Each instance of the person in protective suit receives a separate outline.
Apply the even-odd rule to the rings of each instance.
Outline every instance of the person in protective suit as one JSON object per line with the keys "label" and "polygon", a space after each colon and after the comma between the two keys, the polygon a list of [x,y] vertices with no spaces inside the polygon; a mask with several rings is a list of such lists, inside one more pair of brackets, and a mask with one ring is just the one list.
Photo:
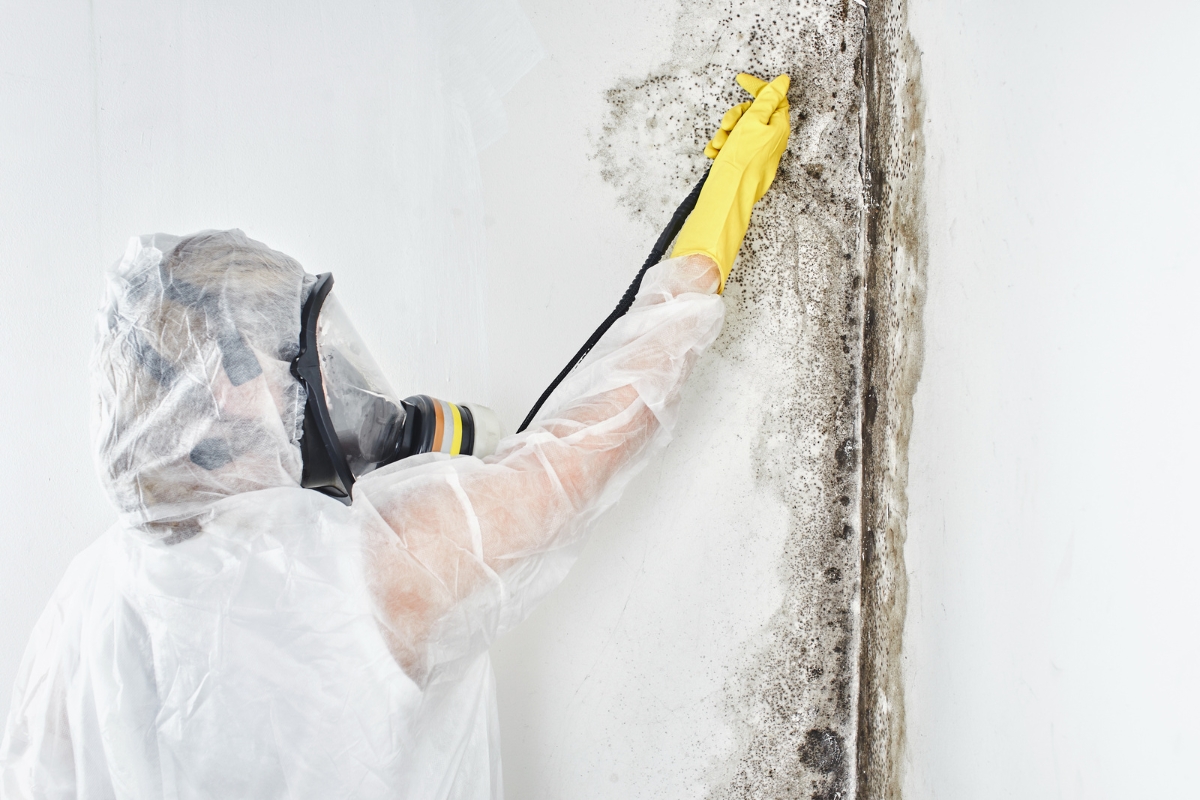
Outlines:
{"label": "person in protective suit", "polygon": [[0,794],[5,798],[497,798],[502,793],[493,680],[486,649],[561,579],[578,552],[590,521],[615,501],[637,465],[668,439],[682,382],[722,325],[722,291],[757,201],[770,185],[789,135],[786,75],[768,84],[744,74],[738,80],[756,99],[731,109],[706,151],[715,163],[670,258],[648,271],[635,304],[556,391],[528,431],[498,441],[486,410],[417,398],[397,402],[321,280],[291,259],[234,231],[135,238],[109,276],[93,364],[97,465],[121,520],[74,560],[32,635],[18,678],[0,753]]}

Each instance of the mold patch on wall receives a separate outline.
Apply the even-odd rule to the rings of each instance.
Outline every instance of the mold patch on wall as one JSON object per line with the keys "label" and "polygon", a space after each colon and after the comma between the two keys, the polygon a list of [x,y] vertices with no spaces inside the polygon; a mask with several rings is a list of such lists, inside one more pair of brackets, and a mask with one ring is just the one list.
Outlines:
{"label": "mold patch on wall", "polygon": [[[790,530],[777,564],[785,600],[745,654],[737,679],[725,688],[727,713],[740,738],[735,756],[710,770],[708,798],[897,798],[903,741],[903,701],[898,669],[906,591],[902,549],[906,514],[907,446],[922,350],[921,323],[926,262],[921,171],[924,156],[918,50],[907,31],[904,0],[866,4],[860,0],[689,2],[677,15],[670,59],[651,75],[622,81],[608,92],[610,113],[594,142],[603,177],[617,189],[620,205],[651,226],[659,227],[703,170],[702,148],[725,109],[746,98],[732,79],[741,70],[767,78],[789,72],[792,136],[773,188],[756,210],[753,223],[729,284],[727,328],[715,349],[717,357],[751,365],[769,387],[755,426],[755,479],[791,509]],[[710,358],[699,369],[718,370],[721,362]]]}
{"label": "mold patch on wall", "polygon": [[785,71],[794,79],[789,96],[793,134],[773,188],[759,206],[726,292],[728,311],[725,332],[699,370],[720,370],[726,361],[740,362],[761,377],[767,395],[744,433],[753,437],[755,479],[790,510],[789,530],[776,569],[784,601],[743,654],[741,670],[724,689],[725,712],[739,740],[735,753],[724,763],[711,766],[707,796],[713,800],[741,798],[845,798],[855,793],[859,623],[861,370],[865,265],[862,165],[862,55],[865,8],[854,0],[753,0],[745,2],[692,2],[677,14],[670,59],[651,75],[623,81],[608,93],[610,113],[594,142],[603,176],[618,189],[620,204],[653,227],[660,227],[705,168],[702,149],[726,108],[747,98],[733,80],[740,70],[770,78]]}

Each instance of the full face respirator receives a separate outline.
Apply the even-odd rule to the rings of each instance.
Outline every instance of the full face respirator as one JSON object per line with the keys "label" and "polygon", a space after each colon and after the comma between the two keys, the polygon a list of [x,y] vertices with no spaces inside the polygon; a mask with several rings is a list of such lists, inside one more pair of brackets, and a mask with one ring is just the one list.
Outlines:
{"label": "full face respirator", "polygon": [[333,276],[327,272],[318,277],[303,308],[299,356],[292,362],[292,372],[307,390],[301,445],[303,461],[302,485],[350,504],[353,483],[369,472],[409,456],[431,452],[482,457],[494,453],[502,434],[498,418],[488,407],[452,403],[423,394],[399,400],[332,292]]}

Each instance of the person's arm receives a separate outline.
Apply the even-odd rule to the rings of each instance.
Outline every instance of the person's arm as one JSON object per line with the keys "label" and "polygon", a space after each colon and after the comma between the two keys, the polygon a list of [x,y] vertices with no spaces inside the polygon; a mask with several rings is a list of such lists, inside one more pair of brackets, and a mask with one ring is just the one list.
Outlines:
{"label": "person's arm", "polygon": [[[356,488],[356,498],[365,497],[394,534],[394,539],[373,540],[368,563],[372,586],[390,635],[392,649],[410,674],[425,671],[425,645],[434,626],[465,598],[490,583],[504,584],[508,572],[546,557],[551,550],[565,546],[584,520],[593,516],[599,499],[615,476],[637,459],[662,428],[663,405],[672,404],[697,354],[715,336],[723,313],[719,300],[712,296],[720,282],[718,267],[701,254],[663,263],[630,313],[630,325],[615,327],[610,339],[628,339],[583,366],[557,395],[570,397],[582,377],[596,386],[543,415],[526,433],[508,439],[497,454],[467,469],[434,469],[393,481],[364,479]],[[522,579],[500,589],[508,603],[526,604],[530,581]],[[465,466],[464,459],[437,466]]]}
{"label": "person's arm", "polygon": [[367,561],[373,589],[394,654],[410,674],[421,675],[436,664],[486,647],[497,634],[523,618],[534,601],[561,579],[588,522],[608,505],[653,443],[665,440],[681,387],[699,353],[717,336],[724,308],[712,293],[722,289],[749,222],[750,208],[771,183],[788,136],[786,75],[769,84],[744,75],[738,79],[757,99],[730,112],[706,152],[717,157],[705,187],[677,242],[673,259],[650,270],[634,307],[614,325],[580,367],[559,386],[539,420],[525,433],[508,439],[497,454],[483,462],[463,459],[359,481],[355,502],[368,501],[390,532],[372,539]]}

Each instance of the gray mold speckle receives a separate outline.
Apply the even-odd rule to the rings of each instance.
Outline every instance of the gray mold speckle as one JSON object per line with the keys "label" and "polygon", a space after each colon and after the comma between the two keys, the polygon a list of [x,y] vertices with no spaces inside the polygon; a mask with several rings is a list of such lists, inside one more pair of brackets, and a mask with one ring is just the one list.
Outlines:
{"label": "gray mold speckle", "polygon": [[792,510],[789,536],[778,563],[784,601],[745,656],[737,684],[727,687],[729,716],[739,733],[739,749],[727,764],[714,765],[709,777],[709,800],[753,798],[846,798],[854,795],[859,621],[860,426],[864,276],[864,190],[861,171],[863,6],[851,0],[706,2],[689,3],[677,16],[671,59],[649,77],[624,81],[609,92],[610,114],[594,144],[603,176],[617,188],[622,206],[655,228],[663,223],[705,167],[702,149],[726,108],[747,98],[733,81],[739,70],[769,78],[786,71],[794,79],[789,96],[793,134],[772,189],[756,209],[751,229],[727,288],[728,318],[717,352],[727,360],[748,362],[763,372],[768,394],[753,428],[756,478]]}

